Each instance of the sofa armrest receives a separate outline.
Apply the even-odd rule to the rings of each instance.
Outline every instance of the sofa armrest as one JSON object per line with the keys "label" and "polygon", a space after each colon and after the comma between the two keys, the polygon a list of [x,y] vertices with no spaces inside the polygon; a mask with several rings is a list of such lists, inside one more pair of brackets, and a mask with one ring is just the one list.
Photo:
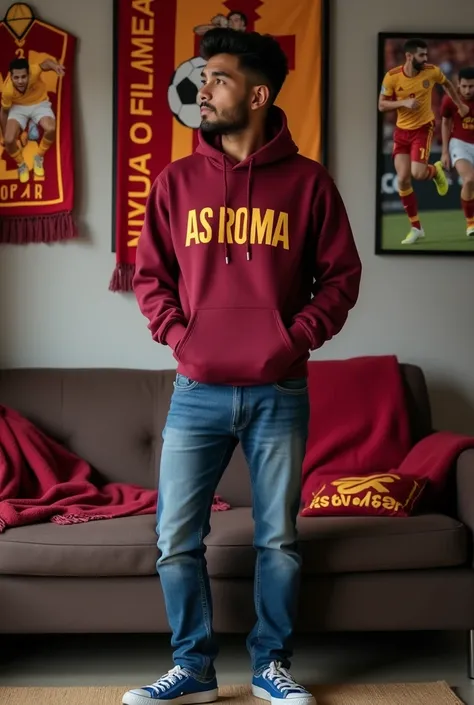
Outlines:
{"label": "sofa armrest", "polygon": [[456,471],[456,494],[457,516],[470,530],[474,537],[474,449],[467,449],[461,452],[457,460]]}

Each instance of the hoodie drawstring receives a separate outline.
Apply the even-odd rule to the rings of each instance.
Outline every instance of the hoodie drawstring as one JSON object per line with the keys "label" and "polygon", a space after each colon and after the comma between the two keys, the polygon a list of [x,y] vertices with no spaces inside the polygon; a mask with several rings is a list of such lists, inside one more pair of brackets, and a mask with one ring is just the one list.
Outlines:
{"label": "hoodie drawstring", "polygon": [[252,171],[253,159],[250,159],[249,164],[248,174],[247,191],[247,234],[247,260],[250,261],[252,256],[251,246],[250,239],[250,235],[251,227],[250,229],[251,219],[251,189]]}
{"label": "hoodie drawstring", "polygon": [[227,215],[227,179],[226,160],[224,154],[222,158],[223,168],[223,177],[224,181],[223,185],[224,191],[223,195],[224,207],[224,221],[225,227],[224,236],[224,240],[225,256],[226,264],[229,264],[230,260],[230,253],[226,229]]}
{"label": "hoodie drawstring", "polygon": [[[250,159],[249,162],[247,188],[247,221],[246,225],[247,255],[247,260],[250,261],[252,257],[252,252],[250,240],[251,206],[252,167],[253,163],[253,159]],[[222,159],[223,169],[223,195],[225,219],[225,223],[227,223],[227,174],[225,157],[224,154]],[[224,236],[224,244],[226,265],[230,263],[230,250],[226,230]]]}

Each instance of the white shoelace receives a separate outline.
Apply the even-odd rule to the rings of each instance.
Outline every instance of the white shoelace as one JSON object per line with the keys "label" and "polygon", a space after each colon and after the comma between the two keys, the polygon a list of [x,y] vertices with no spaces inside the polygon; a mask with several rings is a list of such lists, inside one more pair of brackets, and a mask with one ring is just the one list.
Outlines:
{"label": "white shoelace", "polygon": [[159,692],[165,692],[179,681],[189,676],[185,669],[178,665],[172,669],[166,674],[156,681],[152,686],[154,688]]}
{"label": "white shoelace", "polygon": [[262,676],[272,682],[280,692],[285,694],[290,691],[302,692],[306,692],[306,689],[296,683],[287,669],[283,668],[279,662],[272,662],[268,668],[263,671]]}

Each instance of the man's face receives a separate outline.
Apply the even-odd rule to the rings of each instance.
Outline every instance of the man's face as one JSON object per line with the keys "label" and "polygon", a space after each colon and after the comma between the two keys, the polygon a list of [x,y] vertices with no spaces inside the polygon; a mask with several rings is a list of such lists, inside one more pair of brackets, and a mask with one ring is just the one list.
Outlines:
{"label": "man's face", "polygon": [[245,23],[242,17],[239,13],[232,13],[228,18],[228,26],[232,29],[240,31],[245,31],[246,27]]}
{"label": "man's face", "polygon": [[413,68],[418,71],[422,70],[427,62],[428,58],[428,50],[423,48],[418,48],[414,54],[409,55],[411,57]]}
{"label": "man's face", "polygon": [[207,63],[202,73],[203,84],[199,92],[198,101],[201,107],[201,130],[208,132],[213,132],[219,134],[231,134],[242,131],[248,126],[250,119],[250,105],[251,89],[244,73],[240,70],[238,58],[227,54],[220,54],[211,58]]}
{"label": "man's face", "polygon": [[14,69],[11,74],[12,82],[14,86],[20,93],[24,93],[27,87],[28,83],[28,71],[25,69]]}
{"label": "man's face", "polygon": [[459,83],[459,91],[463,99],[469,101],[474,99],[474,79],[468,79],[462,78]]}

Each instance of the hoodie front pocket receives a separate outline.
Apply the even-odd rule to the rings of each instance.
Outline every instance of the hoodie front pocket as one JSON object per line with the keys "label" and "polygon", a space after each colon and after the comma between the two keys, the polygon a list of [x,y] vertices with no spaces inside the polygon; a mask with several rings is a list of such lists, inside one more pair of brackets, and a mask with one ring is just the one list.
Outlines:
{"label": "hoodie front pocket", "polygon": [[175,352],[178,362],[185,367],[192,378],[216,383],[239,384],[265,384],[283,378],[288,368],[297,357],[297,353],[278,311],[271,309],[239,309],[202,309],[194,312],[191,318],[186,332]]}

